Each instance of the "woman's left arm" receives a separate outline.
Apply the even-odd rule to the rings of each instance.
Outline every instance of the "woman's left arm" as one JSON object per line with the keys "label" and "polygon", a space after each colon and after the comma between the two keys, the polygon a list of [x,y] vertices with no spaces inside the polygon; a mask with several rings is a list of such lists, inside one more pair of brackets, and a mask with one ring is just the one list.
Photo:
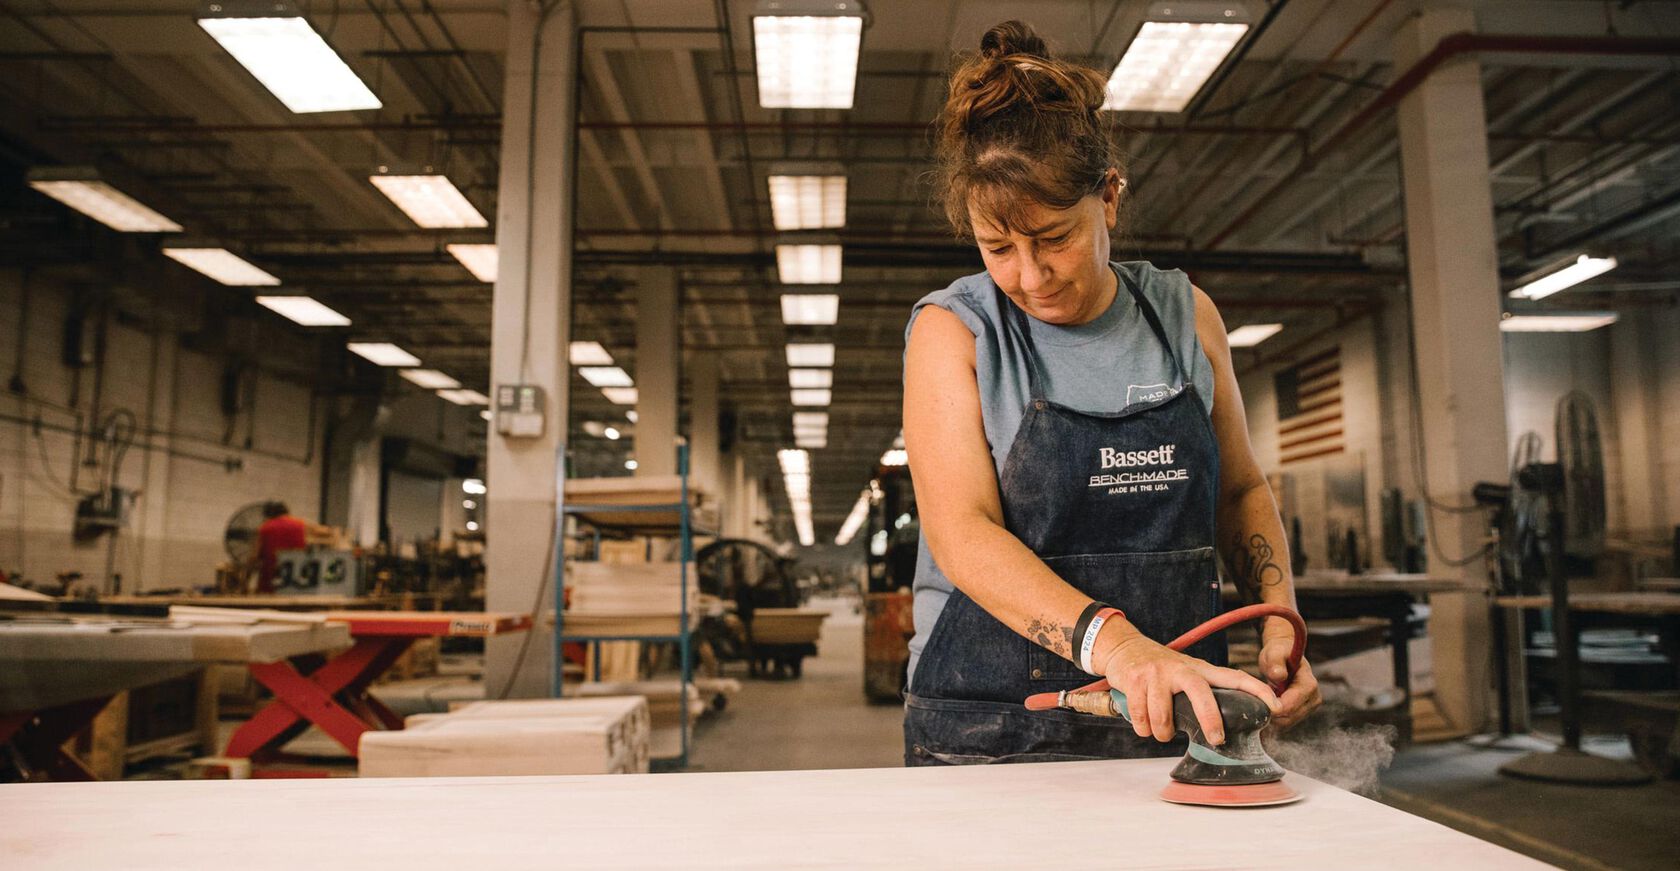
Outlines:
{"label": "woman's left arm", "polygon": [[[1288,545],[1279,513],[1268,484],[1257,463],[1249,437],[1244,406],[1232,364],[1226,329],[1213,301],[1199,288],[1193,288],[1197,334],[1214,374],[1212,421],[1220,453],[1220,478],[1216,544],[1231,577],[1245,600],[1296,607]],[[1305,660],[1280,698],[1281,711],[1272,719],[1284,728],[1295,725],[1321,703],[1318,684]],[[1259,663],[1264,679],[1280,684],[1287,674],[1285,662],[1293,642],[1293,630],[1288,622],[1276,617],[1264,621]]]}

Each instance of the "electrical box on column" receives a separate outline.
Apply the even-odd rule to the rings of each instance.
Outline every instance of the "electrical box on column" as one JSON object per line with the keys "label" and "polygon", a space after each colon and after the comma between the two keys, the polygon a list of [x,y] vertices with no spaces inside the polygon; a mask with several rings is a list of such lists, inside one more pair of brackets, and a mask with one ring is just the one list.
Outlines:
{"label": "electrical box on column", "polygon": [[543,435],[546,415],[546,396],[542,387],[534,384],[499,385],[496,392],[495,424],[497,431],[504,436],[515,438],[535,438]]}

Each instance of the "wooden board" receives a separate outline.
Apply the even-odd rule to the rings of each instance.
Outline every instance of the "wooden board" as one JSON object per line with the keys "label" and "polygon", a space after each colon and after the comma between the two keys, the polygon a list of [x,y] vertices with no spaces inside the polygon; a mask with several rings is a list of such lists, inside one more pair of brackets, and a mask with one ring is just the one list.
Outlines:
{"label": "wooden board", "polygon": [[377,596],[305,595],[294,596],[257,594],[251,595],[126,595],[101,597],[97,602],[102,605],[119,606],[147,606],[194,605],[198,606],[288,610],[365,609],[383,609],[403,606],[406,598],[409,602],[431,598],[436,594],[422,593]]}
{"label": "wooden board", "polygon": [[1308,572],[1292,579],[1297,591],[1377,593],[1403,591],[1414,595],[1445,592],[1467,592],[1472,587],[1461,578],[1420,574],[1384,573],[1369,573],[1349,576],[1345,573],[1328,573]]}
{"label": "wooden board", "polygon": [[325,614],[329,621],[347,623],[354,637],[386,636],[484,637],[528,630],[532,623],[530,615],[506,613],[414,611],[329,611]]}
{"label": "wooden board", "polygon": [[759,608],[754,610],[752,617],[751,636],[753,642],[759,644],[803,644],[816,642],[820,635],[822,622],[828,615],[827,611],[815,609],[779,608]]}
{"label": "wooden board", "polygon": [[127,869],[296,869],[301,863],[316,871],[398,866],[411,871],[538,867],[595,868],[1038,868],[1050,863],[1142,869],[1233,867],[1263,869],[1346,868],[1518,869],[1545,865],[1452,829],[1305,778],[1290,778],[1305,800],[1290,806],[1237,810],[1171,805],[1156,798],[1175,759],[940,768],[643,775],[365,780],[339,779],[0,785],[0,849],[10,871],[119,867]]}
{"label": "wooden board", "polygon": [[[1661,592],[1617,592],[1613,593],[1576,593],[1569,596],[1568,603],[1571,610],[1585,612],[1630,614],[1635,615],[1680,615],[1680,594]],[[1497,605],[1508,608],[1550,608],[1552,603],[1550,595],[1529,595],[1525,596],[1504,596],[1494,599]]]}
{"label": "wooden board", "polygon": [[646,700],[640,696],[586,699],[487,701],[470,703],[447,714],[407,718],[405,730],[364,733],[359,748],[359,774],[364,777],[388,777],[645,773],[649,766],[649,715]]}

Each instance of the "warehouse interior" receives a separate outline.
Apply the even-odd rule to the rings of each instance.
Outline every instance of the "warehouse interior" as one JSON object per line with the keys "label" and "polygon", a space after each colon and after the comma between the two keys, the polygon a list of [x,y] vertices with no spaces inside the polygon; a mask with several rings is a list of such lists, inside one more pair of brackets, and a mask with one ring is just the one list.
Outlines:
{"label": "warehouse interior", "polygon": [[[586,866],[1018,865],[1046,832],[1123,822],[1131,864],[1668,868],[1680,844],[1680,392],[1680,4],[1671,0],[348,0],[0,0],[0,853],[7,868],[278,866],[304,843],[331,864],[573,861]],[[904,694],[922,527],[904,429],[907,324],[917,300],[987,267],[935,202],[935,125],[958,63],[1006,19],[1026,21],[1057,55],[1110,79],[1102,116],[1123,155],[1124,192],[1110,259],[1184,271],[1222,314],[1251,444],[1288,536],[1288,573],[1324,704],[1305,724],[1261,737],[1306,800],[1264,809],[1187,808],[1157,800],[1166,759],[907,769]],[[1232,666],[1255,666],[1254,632],[1228,633]],[[1176,833],[1228,826],[1229,845]]]}

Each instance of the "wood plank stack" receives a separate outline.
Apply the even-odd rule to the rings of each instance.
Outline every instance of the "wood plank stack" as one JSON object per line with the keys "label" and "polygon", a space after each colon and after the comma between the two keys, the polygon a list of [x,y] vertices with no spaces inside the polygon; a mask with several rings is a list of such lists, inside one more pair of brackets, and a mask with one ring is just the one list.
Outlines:
{"label": "wood plank stack", "polygon": [[[652,726],[651,755],[655,758],[671,758],[680,755],[682,745],[680,693],[680,681],[671,679],[649,681],[584,683],[564,688],[568,694],[580,698],[610,697],[632,695],[644,697],[647,702]],[[697,683],[691,683],[687,689],[689,738],[697,719],[710,708],[710,695],[703,694]]]}
{"label": "wood plank stack", "polygon": [[[579,512],[580,518],[603,527],[637,531],[660,531],[673,535],[680,519],[677,511],[613,511],[609,506],[677,505],[681,503],[683,482],[680,475],[569,479],[565,483],[564,497],[567,503],[580,506],[599,506],[599,510]],[[692,524],[699,528],[716,529],[717,507],[709,495],[694,487],[691,480],[688,495]]]}
{"label": "wood plank stack", "polygon": [[825,610],[792,608],[759,608],[752,611],[751,640],[756,644],[800,644],[815,643],[820,635],[822,623],[829,613]]}
{"label": "wood plank stack", "polygon": [[[568,635],[673,635],[680,631],[680,562],[621,563],[573,562],[566,567],[567,606],[564,633]],[[700,605],[697,577],[691,565],[687,573],[687,598],[690,628],[697,624]]]}
{"label": "wood plank stack", "polygon": [[410,717],[402,731],[369,731],[362,736],[358,754],[361,777],[479,776],[644,773],[649,769],[650,739],[649,705],[645,697],[619,695],[586,698],[472,702],[446,714],[423,714]]}

